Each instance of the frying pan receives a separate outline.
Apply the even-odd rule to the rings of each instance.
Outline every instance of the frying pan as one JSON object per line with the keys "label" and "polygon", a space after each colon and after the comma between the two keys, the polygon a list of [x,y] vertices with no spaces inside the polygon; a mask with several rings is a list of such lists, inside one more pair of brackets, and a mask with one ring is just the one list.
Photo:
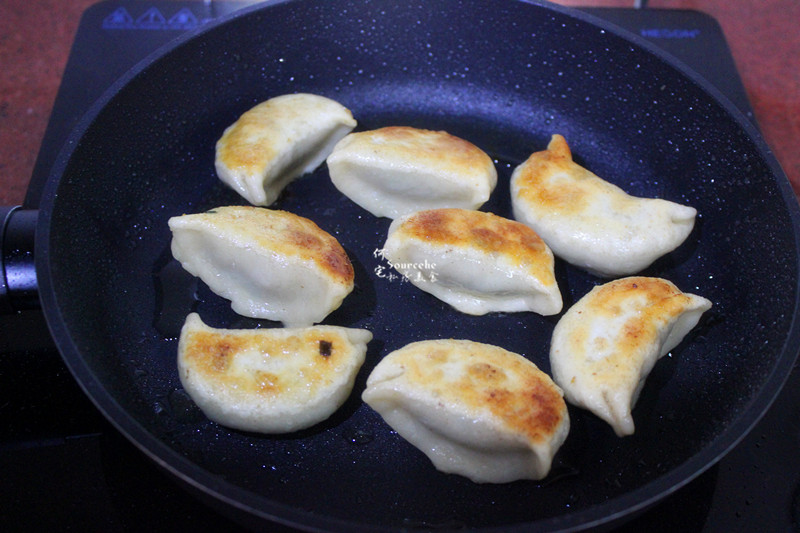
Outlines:
{"label": "frying pan", "polygon": [[[184,37],[127,73],[92,109],[68,141],[45,188],[36,225],[35,262],[41,304],[54,339],[77,381],[105,416],[140,449],[204,500],[251,525],[276,523],[307,530],[392,531],[413,529],[544,530],[578,529],[619,524],[690,481],[735,446],[769,406],[792,367],[797,353],[798,209],[787,180],[758,133],[723,96],[697,76],[629,34],[577,12],[544,3],[509,0],[460,1],[300,0],[269,3],[244,10]],[[367,375],[384,354],[417,339],[456,337],[488,342],[522,354],[549,373],[548,346],[556,317],[521,314],[463,315],[400,280],[379,277],[380,249],[389,223],[362,210],[331,187],[325,166],[291,184],[274,206],[309,217],[340,240],[356,269],[356,289],[325,323],[370,329],[375,335],[349,401],[326,422],[296,434],[268,436],[232,431],[208,421],[180,388],[175,362],[178,330],[190,310],[217,327],[270,327],[276,324],[240,317],[170,258],[168,217],[243,201],[213,175],[213,146],[223,129],[248,108],[273,95],[304,91],[331,97],[352,109],[361,130],[394,124],[446,130],[484,148],[496,161],[500,184],[483,209],[510,217],[508,179],[513,168],[557,132],[568,138],[577,162],[635,195],[666,198],[698,208],[697,226],[685,244],[644,271],[713,300],[714,306],[688,338],[655,366],[634,412],[636,434],[620,439],[592,414],[570,407],[572,429],[546,480],[482,486],[438,471],[359,400]],[[558,261],[556,273],[567,308],[601,280]]]}

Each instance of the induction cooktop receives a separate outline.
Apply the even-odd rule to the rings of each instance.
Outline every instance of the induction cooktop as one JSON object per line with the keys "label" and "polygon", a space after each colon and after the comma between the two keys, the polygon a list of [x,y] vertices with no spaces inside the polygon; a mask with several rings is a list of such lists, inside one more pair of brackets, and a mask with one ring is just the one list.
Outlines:
{"label": "induction cooktop", "polygon": [[[51,341],[41,312],[33,310],[0,317],[0,414],[3,429],[0,438],[0,526],[3,530],[76,531],[153,530],[234,531],[242,527],[189,493],[123,437],[97,411],[72,378]],[[795,369],[779,398],[758,425],[732,452],[694,481],[621,527],[618,531],[800,531],[800,453],[800,371]],[[36,208],[51,166],[70,132],[91,104],[124,72],[174,38],[248,4],[236,2],[146,1],[107,0],[88,8],[81,20],[33,173],[24,207]],[[698,11],[653,9],[595,8],[584,10],[638,35],[678,58],[713,84],[755,124],[755,120],[722,31],[714,19]]]}

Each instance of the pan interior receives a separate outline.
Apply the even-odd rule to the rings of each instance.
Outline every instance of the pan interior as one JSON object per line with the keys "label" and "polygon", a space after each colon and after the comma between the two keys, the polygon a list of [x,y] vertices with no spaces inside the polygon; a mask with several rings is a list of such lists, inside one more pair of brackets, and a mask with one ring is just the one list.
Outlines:
{"label": "pan interior", "polygon": [[[731,445],[765,409],[793,358],[797,274],[796,215],[785,180],[749,129],[692,78],[628,40],[560,10],[524,2],[333,2],[283,2],[246,12],[185,41],[132,75],[99,107],[62,160],[62,178],[45,193],[40,249],[46,250],[43,299],[51,326],[67,361],[95,402],[136,440],[181,473],[233,495],[253,511],[306,525],[338,521],[366,527],[555,525],[575,517],[597,519],[652,498],[687,480]],[[485,210],[511,217],[507,182],[513,168],[557,133],[565,135],[579,163],[634,195],[659,197],[694,206],[700,215],[689,241],[643,273],[670,279],[683,290],[706,296],[715,304],[696,330],[653,370],[634,413],[637,433],[622,440],[592,415],[571,407],[572,430],[546,481],[484,486],[436,472],[425,457],[388,428],[359,398],[367,375],[383,355],[412,341],[433,338],[465,338],[499,345],[526,356],[547,372],[550,335],[558,318],[524,314],[463,315],[403,282],[378,276],[380,249],[390,221],[374,217],[341,195],[331,184],[325,166],[291,184],[274,206],[308,217],[339,239],[356,267],[356,289],[324,323],[370,329],[375,336],[349,402],[329,420],[301,433],[266,437],[227,430],[206,420],[181,389],[175,365],[178,331],[187,312],[196,311],[211,325],[222,327],[275,326],[235,315],[226,303],[180,269],[169,254],[168,217],[244,201],[214,177],[214,145],[222,130],[256,102],[289,92],[311,92],[334,98],[352,110],[361,131],[392,124],[442,129],[476,143],[496,160],[499,184]],[[601,280],[558,261],[557,276],[567,308]]]}

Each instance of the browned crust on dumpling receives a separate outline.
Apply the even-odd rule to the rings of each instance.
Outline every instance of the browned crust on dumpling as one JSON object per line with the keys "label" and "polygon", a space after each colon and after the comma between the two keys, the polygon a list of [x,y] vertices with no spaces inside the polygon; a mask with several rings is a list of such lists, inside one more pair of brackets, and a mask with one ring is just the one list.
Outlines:
{"label": "browned crust on dumpling", "polygon": [[312,120],[313,113],[330,115],[320,124],[327,125],[332,116],[354,128],[355,122],[350,111],[334,101],[317,95],[300,93],[278,96],[262,102],[243,113],[234,124],[227,128],[217,143],[217,159],[229,168],[238,170],[242,172],[258,174],[263,172],[265,166],[279,156],[285,142],[294,142],[286,136],[298,136],[299,127],[311,132],[321,126]]}
{"label": "browned crust on dumpling", "polygon": [[554,283],[553,258],[551,253],[544,242],[534,230],[524,224],[486,212],[453,208],[444,208],[417,212],[405,219],[397,231],[417,240],[460,248],[473,248],[489,254],[502,255],[516,265],[523,265],[538,279],[547,285]]}
{"label": "browned crust on dumpling", "polygon": [[266,354],[271,358],[296,358],[311,351],[315,352],[314,356],[306,359],[303,368],[302,386],[310,390],[317,390],[331,380],[337,368],[347,364],[349,351],[338,347],[347,345],[347,340],[337,333],[326,328],[310,328],[304,331],[299,330],[290,335],[267,336],[260,330],[254,330],[251,334],[241,329],[227,334],[224,330],[205,330],[188,332],[182,340],[182,357],[191,372],[200,374],[218,386],[232,387],[240,391],[273,397],[289,393],[291,389],[302,385],[295,376],[280,375],[259,370],[251,370],[251,377],[228,371],[235,358],[247,352]]}
{"label": "browned crust on dumpling", "polygon": [[374,130],[353,134],[357,136],[363,135],[380,144],[381,150],[394,151],[422,161],[427,161],[436,166],[457,170],[463,170],[492,167],[492,162],[488,155],[472,143],[449,133],[445,131],[436,131],[403,126],[390,126]]}
{"label": "browned crust on dumpling", "polygon": [[[605,317],[612,319],[619,315],[621,307],[630,306],[630,302],[637,302],[637,313],[625,322],[614,341],[614,352],[593,367],[593,373],[605,373],[617,379],[621,368],[630,366],[622,361],[637,355],[643,347],[657,341],[659,326],[671,320],[692,305],[692,297],[684,293],[669,281],[660,278],[646,277],[629,277],[612,281],[597,287],[585,303],[586,307],[578,313],[586,312],[594,317]],[[577,346],[583,346],[590,331],[584,328],[574,330],[570,342]],[[606,346],[595,346],[599,352],[609,348]],[[615,359],[619,359],[619,364],[615,364]]]}
{"label": "browned crust on dumpling", "polygon": [[[487,409],[512,430],[526,436],[531,442],[540,443],[549,440],[567,416],[566,405],[560,390],[549,377],[529,361],[519,355],[496,346],[469,341],[449,340],[417,345],[428,350],[415,356],[404,356],[401,361],[405,371],[407,381],[429,390],[436,391],[443,401],[461,404],[471,410]],[[465,360],[467,371],[454,380],[447,376],[445,367],[449,360]]]}
{"label": "browned crust on dumpling", "polygon": [[245,169],[249,172],[260,172],[265,162],[274,159],[277,153],[273,145],[268,142],[253,142],[253,139],[263,136],[262,132],[271,128],[276,122],[292,120],[298,111],[287,106],[277,105],[273,102],[267,101],[253,108],[242,114],[233,127],[229,128],[217,144],[218,158],[231,168]]}
{"label": "browned crust on dumpling", "polygon": [[236,224],[246,235],[260,246],[271,250],[280,255],[295,256],[315,262],[334,282],[351,286],[354,282],[354,269],[345,251],[337,239],[323,230],[311,220],[289,212],[250,206],[227,206],[217,208],[205,214],[220,217],[212,222],[222,227],[229,224]]}
{"label": "browned crust on dumpling", "polygon": [[[564,214],[581,212],[586,204],[590,202],[596,189],[585,189],[579,185],[584,180],[594,181],[593,187],[604,186],[614,186],[602,181],[596,175],[573,162],[572,154],[566,140],[562,135],[554,134],[546,150],[533,153],[523,165],[516,180],[520,200],[531,205],[535,205],[538,210],[549,210]],[[565,186],[561,187],[558,179],[552,179],[559,174],[569,175],[573,181],[567,181]]]}

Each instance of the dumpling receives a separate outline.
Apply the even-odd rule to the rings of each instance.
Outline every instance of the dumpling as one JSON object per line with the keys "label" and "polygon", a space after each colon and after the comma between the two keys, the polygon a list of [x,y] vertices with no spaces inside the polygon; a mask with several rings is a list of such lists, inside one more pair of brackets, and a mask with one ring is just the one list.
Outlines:
{"label": "dumpling", "polygon": [[681,292],[674,284],[664,279],[644,277],[630,277],[617,280],[595,287],[566,312],[555,327],[551,341],[550,360],[553,379],[564,390],[567,401],[591,411],[611,425],[618,436],[634,434],[634,424],[631,412],[650,372],[658,359],[676,347],[688,332],[694,328],[703,313],[712,307],[712,303],[704,297]]}
{"label": "dumpling", "polygon": [[322,163],[338,141],[354,129],[357,124],[349,110],[335,101],[318,95],[301,93],[278,96],[261,103],[246,112],[233,124],[226,129],[216,144],[215,166],[218,177],[252,204],[266,206],[274,202],[282,190],[293,180],[301,175],[312,171]]}
{"label": "dumpling", "polygon": [[520,223],[490,213],[463,209],[434,209],[415,213],[395,219],[390,226],[387,239],[382,252],[391,265],[416,286],[466,314],[481,315],[491,312],[508,312],[531,311],[544,315],[558,314],[562,307],[562,299],[554,274],[554,260],[552,252],[532,229]]}
{"label": "dumpling", "polygon": [[172,234],[171,250],[174,257],[190,273],[201,278],[214,293],[231,301],[232,310],[244,316],[279,321],[288,326],[307,326],[321,321],[341,304],[354,287],[354,269],[346,253],[337,240],[310,220],[288,212],[249,206],[224,206],[202,213],[173,217],[168,221]]}
{"label": "dumpling", "polygon": [[464,476],[478,483],[503,483],[521,479],[541,479],[548,474],[554,456],[569,433],[569,416],[561,391],[546,374],[522,356],[496,346],[465,340],[450,339],[415,342],[386,355],[370,374],[362,398],[372,408],[401,436],[424,453],[438,470]]}
{"label": "dumpling", "polygon": [[357,374],[364,361],[368,343],[373,337],[368,330],[330,326],[313,326],[305,328],[218,329],[206,325],[195,312],[187,317],[181,332],[178,351],[178,367],[180,380],[187,393],[209,419],[230,428],[265,433],[285,433],[307,428],[330,417],[349,398]]}
{"label": "dumpling", "polygon": [[692,231],[696,214],[695,208],[660,199],[632,197],[618,187],[602,179],[574,162],[567,141],[560,135],[553,135],[547,150],[532,154],[529,159],[516,168],[511,177],[511,198],[514,218],[534,229],[552,249],[555,255],[576,266],[603,277],[616,277],[640,272],[658,258],[678,247]]}
{"label": "dumpling", "polygon": [[337,144],[326,161],[332,182],[338,190],[375,216],[393,218],[416,211],[444,207],[476,209],[488,200],[497,182],[497,172],[489,156],[472,143],[445,132],[398,126],[349,134]]}

